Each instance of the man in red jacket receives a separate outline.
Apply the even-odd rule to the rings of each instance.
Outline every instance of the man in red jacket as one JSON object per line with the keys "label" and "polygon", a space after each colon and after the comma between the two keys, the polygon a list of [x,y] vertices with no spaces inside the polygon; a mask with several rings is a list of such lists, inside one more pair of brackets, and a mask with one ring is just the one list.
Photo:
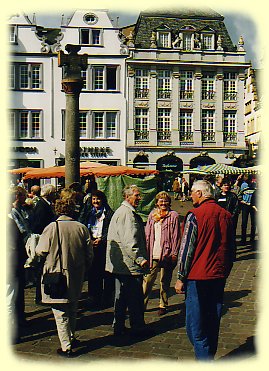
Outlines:
{"label": "man in red jacket", "polygon": [[224,290],[226,279],[230,273],[235,255],[235,242],[234,238],[232,217],[230,213],[216,203],[213,197],[214,191],[210,183],[204,180],[195,181],[191,190],[191,195],[194,207],[186,216],[184,223],[184,230],[178,257],[178,279],[175,286],[176,291],[178,294],[185,292],[186,298],[185,302],[186,306],[186,330],[190,341],[194,347],[196,359],[201,360],[213,360],[217,350],[219,329]]}

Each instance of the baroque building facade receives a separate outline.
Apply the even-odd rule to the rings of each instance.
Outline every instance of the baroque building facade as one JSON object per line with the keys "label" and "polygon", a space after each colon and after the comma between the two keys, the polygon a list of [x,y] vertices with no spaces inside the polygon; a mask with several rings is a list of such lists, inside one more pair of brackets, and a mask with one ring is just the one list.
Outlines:
{"label": "baroque building facade", "polygon": [[224,23],[224,17],[211,10],[204,11],[183,9],[176,11],[155,11],[141,12],[136,25],[122,29],[123,39],[129,49],[130,57],[126,60],[127,68],[128,115],[127,140],[127,164],[163,170],[185,170],[201,165],[218,162],[228,164],[246,150],[244,124],[244,91],[245,71],[248,65],[245,61],[244,41],[241,37],[237,46],[233,45]]}

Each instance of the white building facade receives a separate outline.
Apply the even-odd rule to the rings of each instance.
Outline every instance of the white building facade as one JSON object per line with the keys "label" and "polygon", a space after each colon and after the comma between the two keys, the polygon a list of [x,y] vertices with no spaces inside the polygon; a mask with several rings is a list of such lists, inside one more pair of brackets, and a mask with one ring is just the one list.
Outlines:
{"label": "white building facade", "polygon": [[65,94],[61,87],[62,69],[58,65],[57,52],[61,50],[65,51],[65,45],[70,44],[80,45],[81,49],[78,54],[88,54],[88,69],[82,73],[83,85],[79,100],[80,120],[80,136],[81,160],[99,161],[110,164],[125,164],[126,99],[125,94],[125,68],[126,48],[122,46],[118,36],[119,32],[113,25],[106,10],[79,10],[74,13],[72,17],[58,29],[46,29],[38,26],[26,16],[14,16],[9,20],[11,57],[10,66],[10,117],[11,137],[10,168],[26,166],[45,167],[64,163],[65,144],[64,135],[64,122],[66,102]]}

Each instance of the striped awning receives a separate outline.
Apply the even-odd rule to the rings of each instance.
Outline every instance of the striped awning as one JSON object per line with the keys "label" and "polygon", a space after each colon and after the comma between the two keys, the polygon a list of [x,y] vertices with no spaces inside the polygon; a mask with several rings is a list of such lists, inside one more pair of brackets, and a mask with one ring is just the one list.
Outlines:
{"label": "striped awning", "polygon": [[201,171],[202,170],[209,174],[239,174],[245,172],[240,169],[240,168],[229,165],[217,163],[218,164],[214,164],[201,167]]}
{"label": "striped awning", "polygon": [[261,170],[261,165],[245,168],[234,167],[234,166],[223,164],[218,163],[216,164],[202,166],[192,169],[182,171],[182,173],[187,174],[198,174],[202,175],[211,174],[221,174],[225,175],[249,173],[247,174],[254,174],[261,173],[262,169]]}

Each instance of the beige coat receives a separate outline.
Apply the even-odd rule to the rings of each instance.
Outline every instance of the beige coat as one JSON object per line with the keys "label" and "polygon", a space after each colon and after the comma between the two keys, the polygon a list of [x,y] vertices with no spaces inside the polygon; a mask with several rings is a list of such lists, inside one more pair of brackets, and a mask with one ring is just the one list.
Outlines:
{"label": "beige coat", "polygon": [[[56,220],[58,220],[60,239],[62,250],[62,259],[63,273],[67,276],[68,294],[68,299],[52,299],[44,293],[43,283],[41,286],[42,292],[42,302],[47,303],[64,303],[78,300],[80,296],[85,273],[85,269],[89,268],[93,258],[93,251],[89,233],[87,227],[67,216],[61,216]],[[46,257],[43,270],[43,274],[47,272],[56,272],[60,271],[58,248],[58,241],[57,236],[56,223],[52,221],[44,230],[40,237],[36,250],[37,255],[44,256]]]}

